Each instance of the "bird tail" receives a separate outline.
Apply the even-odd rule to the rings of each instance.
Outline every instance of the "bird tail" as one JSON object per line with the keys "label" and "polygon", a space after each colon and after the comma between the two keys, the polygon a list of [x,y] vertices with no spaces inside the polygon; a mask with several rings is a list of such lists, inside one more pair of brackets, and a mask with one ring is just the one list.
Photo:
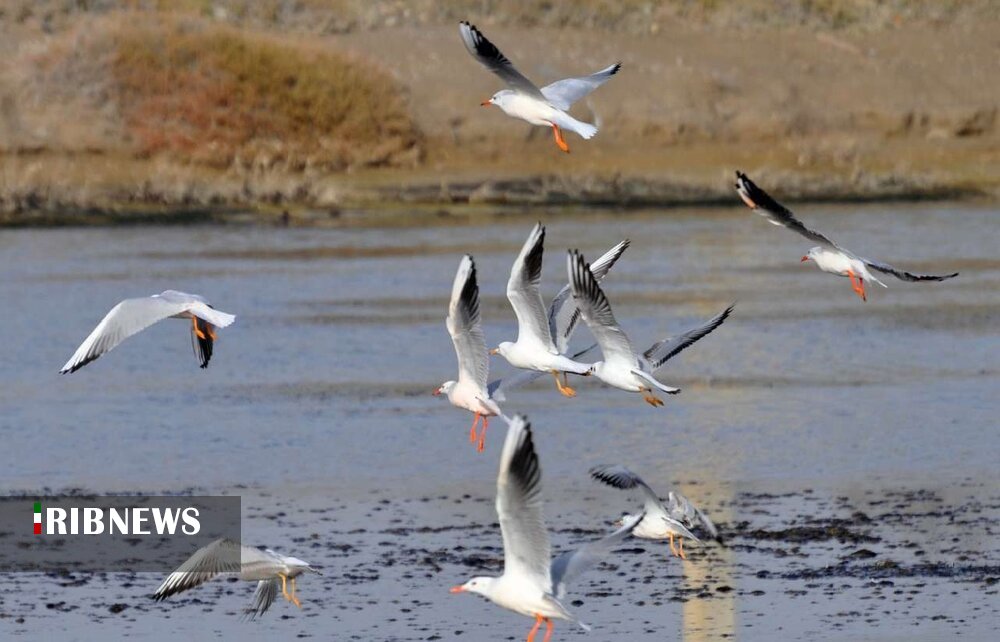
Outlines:
{"label": "bird tail", "polygon": [[577,120],[567,114],[561,114],[561,116],[556,124],[561,127],[575,132],[583,138],[588,140],[594,137],[598,131],[598,127],[594,125]]}

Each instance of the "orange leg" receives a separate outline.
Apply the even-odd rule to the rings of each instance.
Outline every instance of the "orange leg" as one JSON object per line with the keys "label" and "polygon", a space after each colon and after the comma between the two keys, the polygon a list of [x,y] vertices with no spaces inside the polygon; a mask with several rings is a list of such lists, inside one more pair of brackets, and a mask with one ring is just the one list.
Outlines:
{"label": "orange leg", "polygon": [[554,627],[553,623],[550,618],[545,618],[544,620],[546,624],[546,632],[544,637],[543,642],[550,642]]}
{"label": "orange leg", "polygon": [[201,330],[198,325],[198,318],[193,316],[192,317],[192,322],[195,335],[200,339],[205,340],[206,336]]}
{"label": "orange leg", "polygon": [[855,275],[852,270],[847,270],[847,274],[850,279],[853,291],[864,301],[866,301],[866,294],[863,283],[863,279]]}
{"label": "orange leg", "polygon": [[686,560],[686,556],[683,549],[683,543],[684,539],[680,537],[678,537],[678,547],[679,555],[681,559]]}
{"label": "orange leg", "polygon": [[469,439],[470,443],[475,443],[477,439],[476,426],[481,417],[480,413],[476,412],[474,418],[470,431]]}
{"label": "orange leg", "polygon": [[642,394],[645,401],[652,406],[656,407],[664,405],[662,401],[653,395],[649,389],[643,389]]}
{"label": "orange leg", "polygon": [[540,615],[536,615],[536,619],[534,625],[528,634],[526,642],[533,642],[536,634],[544,618]]}
{"label": "orange leg", "polygon": [[557,370],[550,371],[555,379],[555,381],[558,389],[560,393],[567,397],[575,397],[576,395],[575,390],[567,385],[564,386],[560,379],[560,374]]}
{"label": "orange leg", "polygon": [[673,533],[668,533],[669,547],[672,554],[676,557],[680,556],[675,545]]}
{"label": "orange leg", "polygon": [[556,124],[552,124],[553,132],[556,144],[563,152],[567,153],[571,152],[568,145],[563,138],[560,128]]}
{"label": "orange leg", "polygon": [[477,450],[480,453],[484,451],[486,434],[488,426],[489,418],[484,416],[482,419],[483,423],[480,433],[478,441]]}

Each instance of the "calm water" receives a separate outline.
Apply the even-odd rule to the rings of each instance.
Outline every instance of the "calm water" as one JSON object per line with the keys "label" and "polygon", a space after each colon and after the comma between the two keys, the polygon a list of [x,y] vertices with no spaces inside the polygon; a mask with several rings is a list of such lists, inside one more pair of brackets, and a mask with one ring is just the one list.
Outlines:
{"label": "calm water", "polygon": [[[61,489],[238,492],[245,496],[244,538],[320,563],[328,575],[301,584],[304,610],[278,603],[261,623],[239,623],[233,613],[250,598],[244,585],[218,583],[164,607],[145,600],[158,576],[64,588],[47,579],[21,578],[22,592],[2,598],[3,629],[30,637],[43,631],[78,640],[122,633],[165,641],[181,633],[247,637],[285,635],[419,639],[465,631],[464,639],[520,639],[532,622],[446,589],[477,570],[451,554],[499,555],[491,501],[503,426],[494,422],[486,453],[478,455],[467,444],[469,417],[429,393],[455,372],[454,353],[443,323],[454,269],[464,251],[477,257],[487,341],[492,345],[517,333],[504,291],[510,264],[534,219],[514,218],[482,225],[330,230],[227,227],[1,230],[0,421],[4,490]],[[979,506],[980,524],[966,528],[929,519],[909,526],[949,540],[950,552],[928,545],[924,559],[955,564],[958,543],[984,562],[997,563],[1000,344],[996,335],[1000,316],[1000,212],[982,207],[882,206],[800,208],[803,217],[851,249],[917,271],[962,271],[950,283],[910,284],[889,280],[862,304],[847,283],[798,262],[808,243],[740,209],[559,214],[543,217],[548,227],[543,288],[550,297],[565,281],[565,250],[578,247],[591,259],[625,236],[634,243],[604,283],[617,317],[639,347],[697,323],[738,302],[727,324],[671,363],[660,378],[685,390],[655,411],[633,396],[580,380],[576,400],[563,399],[548,380],[511,396],[504,409],[527,413],[535,427],[552,526],[570,529],[553,536],[557,548],[580,541],[573,528],[598,529],[630,505],[625,497],[588,482],[585,471],[596,462],[625,462],[665,492],[675,482],[732,528],[744,520],[777,529],[816,514],[845,518],[867,501],[875,506],[896,492],[927,491],[944,507]],[[934,639],[959,633],[986,638],[996,619],[995,589],[923,577],[921,594],[880,610],[881,625],[847,615],[839,627],[828,623],[839,612],[862,611],[848,589],[798,598],[774,580],[754,596],[757,569],[784,572],[788,561],[732,546],[683,567],[647,544],[645,555],[629,555],[629,565],[664,569],[651,585],[628,582],[629,569],[594,571],[571,597],[584,600],[577,610],[596,630],[589,638],[560,625],[555,639],[708,639],[730,632],[740,639],[815,638]],[[171,319],[139,335],[72,376],[56,372],[109,308],[121,299],[169,289],[197,292],[239,319],[221,334],[209,370],[197,369],[185,323]],[[700,578],[737,587],[711,600],[650,600],[650,592]],[[808,553],[816,567],[858,548],[831,542]],[[752,509],[748,493],[792,494],[765,509]],[[883,542],[928,538],[875,523]],[[115,600],[131,607],[116,617],[103,607]],[[61,601],[79,607],[64,613],[40,604]],[[424,526],[479,530],[419,533]],[[399,564],[384,566],[387,550],[400,554]],[[424,553],[443,555],[442,562],[426,566]],[[927,609],[945,611],[943,619],[927,620]],[[404,538],[392,529],[414,527]]]}

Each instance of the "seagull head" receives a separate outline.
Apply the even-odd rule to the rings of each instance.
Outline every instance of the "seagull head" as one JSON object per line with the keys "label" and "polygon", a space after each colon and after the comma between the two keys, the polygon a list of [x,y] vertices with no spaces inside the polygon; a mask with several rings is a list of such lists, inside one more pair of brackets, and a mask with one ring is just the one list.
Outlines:
{"label": "seagull head", "polygon": [[493,105],[503,108],[509,98],[515,94],[514,90],[505,89],[497,92],[489,99],[481,102],[481,106],[487,107]]}
{"label": "seagull head", "polygon": [[499,354],[507,359],[507,356],[511,351],[514,345],[512,342],[502,342],[495,348],[489,350],[489,355],[494,355]]}
{"label": "seagull head", "polygon": [[457,381],[449,380],[440,385],[438,388],[433,391],[432,395],[437,396],[443,394],[449,394],[452,389],[457,385]]}
{"label": "seagull head", "polygon": [[488,597],[492,585],[496,578],[484,576],[479,576],[471,579],[462,585],[451,587],[450,592],[454,594],[468,592],[479,594]]}
{"label": "seagull head", "polygon": [[815,260],[816,255],[823,249],[817,246],[810,249],[800,260],[800,262],[805,262],[811,260]]}

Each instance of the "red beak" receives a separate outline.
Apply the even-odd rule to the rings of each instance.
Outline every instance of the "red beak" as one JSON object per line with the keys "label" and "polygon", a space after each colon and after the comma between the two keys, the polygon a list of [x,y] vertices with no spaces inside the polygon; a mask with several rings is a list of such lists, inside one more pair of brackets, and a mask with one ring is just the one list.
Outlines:
{"label": "red beak", "polygon": [[440,388],[436,389],[432,392],[433,397],[434,396],[438,396],[442,393],[441,392]]}
{"label": "red beak", "polygon": [[805,262],[809,260],[809,257],[807,256],[803,256],[800,260],[800,262]]}
{"label": "red beak", "polygon": [[462,586],[454,586],[449,589],[449,593],[455,594],[465,592],[465,588]]}
{"label": "red beak", "polygon": [[481,106],[486,107],[490,106],[492,103],[489,101],[491,100],[481,101]]}

